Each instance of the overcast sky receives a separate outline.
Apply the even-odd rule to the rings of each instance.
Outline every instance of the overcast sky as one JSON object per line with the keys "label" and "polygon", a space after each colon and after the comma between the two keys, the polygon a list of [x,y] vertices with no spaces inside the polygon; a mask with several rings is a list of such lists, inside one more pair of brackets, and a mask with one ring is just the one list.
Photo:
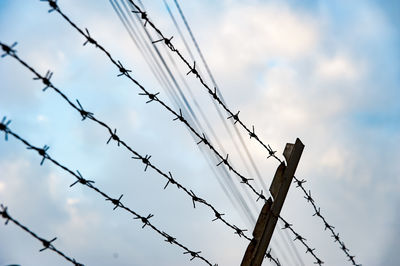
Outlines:
{"label": "overcast sky", "polygon": [[[256,132],[281,155],[285,144],[299,137],[306,146],[295,176],[308,180],[306,185],[330,224],[334,225],[356,261],[365,265],[400,265],[399,247],[400,189],[400,96],[399,3],[395,1],[362,0],[346,1],[264,1],[181,1],[181,5],[227,103],[249,127],[255,125]],[[44,75],[48,69],[54,72],[52,82],[73,100],[78,99],[83,106],[117,131],[119,137],[141,154],[152,155],[151,162],[212,203],[233,224],[252,231],[252,224],[226,196],[187,129],[156,103],[147,104],[137,87],[124,77],[117,77],[118,71],[99,50],[90,45],[82,46],[84,39],[55,12],[48,14],[48,4],[38,1],[0,0],[0,42],[9,44],[18,41],[16,48],[19,56]],[[124,193],[123,203],[143,215],[154,214],[153,224],[218,265],[239,265],[248,243],[218,221],[212,223],[213,213],[202,205],[193,209],[191,199],[173,187],[163,190],[166,181],[153,170],[143,171],[144,165],[113,141],[106,145],[109,133],[91,121],[84,120],[52,90],[42,91],[43,83],[32,80],[33,74],[7,55],[0,60],[0,115],[13,119],[10,128],[36,146],[50,145],[49,154],[72,170],[79,170],[85,178],[95,181],[98,187],[115,198]],[[47,161],[40,167],[41,158],[12,137],[6,143],[2,134],[0,144],[0,202],[8,206],[10,214],[47,240],[57,236],[56,247],[85,265],[204,265],[200,260],[193,260],[180,249],[165,242],[163,238],[121,210],[111,210],[114,206],[83,186],[68,187],[76,179]],[[174,103],[160,86],[114,12],[108,0],[61,0],[57,2],[65,13],[82,28],[88,28],[92,36],[133,72],[132,76],[174,108]],[[303,193],[292,185],[282,212],[327,265],[351,265],[320,220],[312,216],[313,210],[303,197]],[[50,250],[39,253],[40,243],[10,223],[0,227],[0,265],[70,265]],[[185,78],[229,155],[231,162],[243,173],[250,176],[216,114],[212,103],[196,79],[190,75]],[[190,58],[161,0],[143,2],[150,18]],[[266,183],[270,184],[278,162],[267,158],[266,151],[238,127]],[[281,229],[277,228],[272,247],[284,266],[293,264],[275,244],[285,249]],[[295,245],[306,265],[312,265],[313,259],[297,241]],[[252,211],[256,217],[263,204],[258,202]],[[175,58],[184,76],[188,70]],[[170,0],[172,10],[178,19],[177,9]],[[247,189],[234,178],[240,189]]]}

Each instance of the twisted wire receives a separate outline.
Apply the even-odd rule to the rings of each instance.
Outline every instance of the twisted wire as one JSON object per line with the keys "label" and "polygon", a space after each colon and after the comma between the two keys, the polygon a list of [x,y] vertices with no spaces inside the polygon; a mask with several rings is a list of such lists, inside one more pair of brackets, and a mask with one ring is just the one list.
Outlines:
{"label": "twisted wire", "polygon": [[42,163],[46,159],[70,174],[71,175],[76,178],[76,181],[69,186],[71,187],[78,183],[91,189],[101,195],[106,201],[110,201],[114,206],[113,210],[120,208],[133,215],[134,219],[140,220],[143,224],[142,229],[146,226],[149,227],[160,235],[165,238],[165,241],[175,245],[183,249],[185,254],[189,254],[192,258],[190,260],[197,258],[201,259],[203,261],[208,265],[213,266],[211,262],[201,255],[200,256],[201,251],[193,251],[184,245],[179,242],[173,237],[167,233],[159,229],[148,220],[153,217],[153,215],[143,216],[139,214],[130,208],[124,205],[121,201],[122,195],[117,199],[110,196],[92,184],[95,181],[84,179],[78,170],[76,173],[71,170],[64,165],[52,158],[47,152],[48,151],[43,148],[36,147],[32,145],[26,140],[15,133],[7,126],[2,123],[1,130],[7,134],[12,136],[26,145],[28,149],[37,151],[42,158]]}
{"label": "twisted wire", "polygon": [[[182,54],[178,49],[176,49],[171,41],[172,38],[167,38],[161,31],[149,18],[146,12],[142,11],[138,5],[133,2],[133,0],[128,0],[136,9],[138,13],[145,14],[142,17],[146,24],[150,25],[154,29],[164,42],[167,47],[173,52],[177,54],[180,59],[182,60],[189,70],[188,74],[194,74],[203,86],[212,97],[228,114],[228,119],[233,119],[235,125],[237,122],[249,135],[251,140],[253,137],[260,144],[268,151],[267,159],[272,157],[281,163],[283,161],[275,155],[276,151],[273,150],[270,145],[263,142],[258,136],[255,132],[254,126],[252,126],[252,130],[243,123],[239,116],[240,111],[234,112],[229,109],[226,104],[218,93],[217,89],[218,88],[214,87],[214,91],[208,86],[204,80],[199,74],[195,67],[196,62],[193,62],[193,66],[189,62]],[[358,265],[355,260],[355,256],[349,254],[349,249],[345,245],[343,241],[337,236],[340,235],[332,230],[332,226],[326,227],[331,231],[333,240],[339,243],[341,249],[345,254],[350,262],[354,265]],[[317,214],[318,210],[313,201],[308,200],[308,192],[301,186],[299,186],[303,192],[307,200],[312,206]],[[325,226],[327,225],[326,219],[320,215],[316,215],[323,221]],[[298,180],[295,176],[295,181]]]}
{"label": "twisted wire", "polygon": [[314,258],[315,260],[314,264],[316,264],[321,265],[325,263],[315,254],[315,248],[311,248],[306,242],[306,239],[299,234],[292,228],[292,224],[288,223],[287,220],[286,220],[279,215],[280,216],[275,216],[278,218],[284,223],[284,227],[282,228],[283,230],[288,229],[295,235],[295,239],[294,237],[293,241],[299,240],[306,248],[306,253],[310,253]]}
{"label": "twisted wire", "polygon": [[76,261],[75,259],[68,256],[53,245],[53,242],[58,238],[56,237],[51,240],[47,240],[39,236],[34,232],[26,226],[22,224],[17,220],[10,215],[8,211],[8,207],[7,207],[2,204],[0,204],[0,217],[2,217],[5,221],[5,225],[7,225],[10,221],[23,230],[28,233],[33,237],[38,240],[42,243],[43,247],[39,252],[41,252],[47,249],[51,250],[66,260],[72,263],[73,265],[78,266],[84,266],[84,265]]}

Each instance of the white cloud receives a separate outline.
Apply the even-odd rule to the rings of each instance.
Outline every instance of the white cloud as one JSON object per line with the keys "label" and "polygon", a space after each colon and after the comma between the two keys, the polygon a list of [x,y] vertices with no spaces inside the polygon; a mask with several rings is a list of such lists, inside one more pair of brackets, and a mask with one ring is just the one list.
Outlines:
{"label": "white cloud", "polygon": [[207,53],[213,55],[209,57],[211,58],[213,67],[230,72],[242,71],[250,65],[261,64],[265,64],[269,59],[278,57],[293,58],[304,57],[312,53],[319,40],[319,33],[317,25],[311,17],[294,11],[284,4],[258,4],[254,6],[238,5],[226,12],[210,35],[218,37],[210,39],[207,43],[212,42],[211,46],[207,48]]}
{"label": "white cloud", "polygon": [[329,80],[348,80],[353,81],[359,78],[362,74],[362,67],[359,63],[359,66],[348,57],[338,55],[331,58],[326,57],[321,59],[317,60],[316,71],[316,78],[320,77]]}

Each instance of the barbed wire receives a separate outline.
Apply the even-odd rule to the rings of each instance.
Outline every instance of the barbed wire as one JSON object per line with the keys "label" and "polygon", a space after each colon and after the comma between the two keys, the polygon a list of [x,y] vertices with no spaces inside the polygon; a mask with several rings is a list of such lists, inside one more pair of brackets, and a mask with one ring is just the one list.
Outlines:
{"label": "barbed wire", "polygon": [[315,259],[316,261],[313,263],[316,264],[321,265],[325,263],[320,259],[317,256],[314,251],[315,251],[315,248],[311,248],[305,241],[307,240],[299,234],[292,228],[292,224],[291,224],[286,220],[279,215],[279,216],[276,217],[279,218],[284,224],[283,230],[288,229],[295,235],[295,239],[294,237],[293,241],[299,240],[306,248],[306,253],[310,253]]}
{"label": "barbed wire", "polygon": [[[210,144],[203,133],[202,135],[195,130],[183,116],[181,110],[179,110],[179,114],[156,96],[145,89],[146,88],[130,75],[131,70],[126,69],[120,61],[113,58],[109,52],[94,39],[90,36],[86,35],[67,15],[63,13],[57,4],[55,0],[39,0],[41,1],[48,2],[51,8],[48,13],[55,11],[59,14],[90,43],[91,43],[97,48],[104,52],[109,59],[118,69],[120,73],[118,76],[124,76],[128,78],[143,91],[144,95],[147,95],[151,100],[159,103],[167,110],[175,116],[174,121],[176,120],[180,121],[201,140],[198,144],[203,143],[211,149],[221,161],[218,165],[224,164],[229,170],[233,172],[241,179],[240,182],[248,186],[257,196],[257,201],[261,198],[265,203],[267,199],[263,196],[263,191],[259,192],[249,183],[252,179],[247,178],[234,169],[228,161],[228,154],[224,157]],[[269,156],[274,157],[279,161],[281,160],[275,155],[276,151],[273,151],[268,144],[268,146],[264,144],[267,149],[270,149]],[[110,131],[111,139],[114,139],[120,145],[120,141],[114,130],[114,132]],[[143,19],[147,22],[152,25],[152,22],[148,20],[146,12],[140,11],[141,17]],[[195,62],[193,66],[187,74],[192,73],[199,77],[197,70],[195,68]],[[254,132],[254,127],[250,137],[257,137]],[[15,56],[15,52],[9,54]],[[139,7],[132,2],[138,9]],[[310,248],[306,245],[305,245],[308,250]],[[215,88],[215,96],[217,95]],[[244,232],[240,228],[240,232]],[[85,29],[87,33],[89,31]],[[164,38],[162,34],[160,35]]]}
{"label": "barbed wire", "polygon": [[[126,211],[134,216],[134,219],[140,220],[143,224],[142,228],[148,226],[160,235],[165,238],[165,241],[169,243],[174,244],[184,250],[184,254],[188,254],[192,256],[191,260],[198,258],[205,262],[207,264],[211,266],[215,266],[218,264],[213,264],[207,259],[200,255],[201,251],[193,251],[184,245],[177,241],[175,237],[173,237],[167,233],[159,229],[148,220],[155,215],[151,214],[143,216],[134,211],[130,208],[124,205],[121,201],[123,194],[121,194],[119,198],[113,198],[95,186],[93,185],[94,181],[83,178],[80,172],[77,169],[77,174],[68,168],[51,157],[47,152],[48,149],[36,147],[32,145],[26,140],[15,133],[7,126],[3,123],[1,123],[0,130],[5,132],[5,134],[12,136],[26,145],[28,149],[37,151],[42,158],[41,166],[44,160],[46,159],[70,174],[71,175],[76,178],[76,181],[69,186],[71,187],[76,184],[80,184],[89,188],[93,190],[102,196],[106,201],[110,201],[114,206],[113,210],[120,208]],[[44,147],[49,147],[45,145]]]}
{"label": "barbed wire", "polygon": [[43,246],[44,247],[38,251],[41,252],[47,249],[54,251],[57,254],[73,264],[73,265],[78,266],[85,266],[82,264],[77,262],[75,259],[68,256],[53,245],[53,242],[58,238],[56,237],[51,240],[47,240],[43,238],[40,237],[30,229],[11,216],[8,211],[8,207],[7,207],[2,204],[0,204],[0,215],[5,221],[5,225],[7,225],[10,221],[20,228],[28,233],[35,238],[40,241]]}
{"label": "barbed wire", "polygon": [[[9,55],[17,60],[17,61],[37,76],[33,80],[41,80],[47,84],[46,88],[51,88],[59,95],[74,109],[79,112],[82,118],[82,121],[88,118],[104,128],[109,132],[110,136],[107,142],[107,144],[112,140],[116,141],[118,146],[122,146],[135,155],[133,158],[142,162],[145,166],[144,171],[149,167],[155,170],[160,175],[166,178],[167,182],[163,189],[166,189],[169,184],[175,185],[178,190],[180,189],[186,193],[191,198],[194,209],[196,202],[204,205],[210,208],[213,212],[215,217],[212,221],[220,220],[222,222],[227,226],[234,230],[234,233],[241,237],[243,236],[246,240],[251,241],[251,238],[244,233],[248,229],[240,229],[235,225],[230,223],[222,217],[224,214],[216,209],[212,204],[201,198],[194,193],[193,190],[187,188],[176,180],[169,171],[168,175],[156,166],[150,162],[151,156],[146,154],[145,156],[140,154],[122,140],[116,135],[116,129],[112,130],[112,127],[95,117],[93,113],[84,109],[78,99],[76,100],[77,105],[72,102],[64,93],[47,79],[48,74],[45,76],[40,75],[35,69],[22,59],[15,53]],[[11,121],[4,117],[0,125],[0,130],[5,131],[5,139],[8,140],[8,132],[6,129]],[[38,152],[42,157],[41,166],[46,158],[44,154],[50,148],[46,145]],[[72,186],[79,182],[88,182],[90,183],[94,181],[84,180],[82,177],[70,186]],[[277,266],[280,260],[271,257],[270,260],[276,263]],[[76,172],[80,175],[79,171]],[[0,41],[0,45],[3,45]]]}
{"label": "barbed wire", "polygon": [[[171,41],[173,37],[167,38],[161,31],[149,18],[146,12],[142,11],[140,7],[132,0],[128,0],[136,9],[136,11],[131,11],[145,15],[141,17],[145,22],[145,26],[147,24],[154,29],[161,38],[157,42],[163,41],[166,46],[173,52],[175,52],[178,56],[184,63],[188,67],[189,71],[187,75],[193,73],[200,82],[207,90],[207,91],[212,97],[228,114],[227,119],[232,119],[234,122],[234,124],[239,123],[242,127],[249,135],[250,139],[254,138],[256,140],[268,151],[267,159],[271,157],[275,158],[279,163],[283,162],[280,158],[275,155],[276,151],[274,151],[270,145],[263,142],[258,136],[255,132],[254,125],[252,126],[252,130],[243,123],[239,116],[240,111],[234,112],[229,109],[224,101],[218,95],[217,89],[215,86],[213,91],[195,69],[196,65],[195,60],[192,65],[173,44]],[[330,227],[328,227],[332,233],[332,237],[334,241],[339,243],[341,248],[349,260],[354,265],[362,265],[358,264],[354,261],[355,256],[350,255],[349,251],[342,241],[341,242],[338,236],[340,234],[334,232]],[[317,209],[313,201],[308,200],[309,198],[307,191],[303,187],[299,186],[303,191],[308,202],[310,202],[317,214]],[[325,225],[327,225],[326,219],[318,214],[317,216],[321,218]]]}

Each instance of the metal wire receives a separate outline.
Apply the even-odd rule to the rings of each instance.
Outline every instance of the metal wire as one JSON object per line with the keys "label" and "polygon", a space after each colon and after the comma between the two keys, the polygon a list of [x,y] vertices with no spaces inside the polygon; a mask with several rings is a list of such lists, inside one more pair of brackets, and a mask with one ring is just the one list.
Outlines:
{"label": "metal wire", "polygon": [[311,194],[310,190],[307,192],[303,185],[303,184],[307,181],[303,179],[301,180],[299,179],[294,176],[294,182],[296,185],[296,187],[300,188],[306,196],[303,197],[312,205],[312,206],[315,212],[313,215],[318,217],[323,221],[326,231],[327,229],[332,233],[331,237],[333,238],[334,242],[338,242],[339,245],[341,250],[345,253],[348,259],[352,264],[353,265],[357,266],[361,266],[361,264],[357,264],[355,260],[355,256],[354,255],[350,255],[349,250],[346,246],[343,240],[342,241],[340,237],[338,232],[337,234],[334,229],[335,227],[329,224],[326,219],[321,213],[321,208],[317,206],[314,199]]}
{"label": "metal wire", "polygon": [[58,238],[56,237],[51,240],[47,240],[43,238],[40,237],[30,229],[24,225],[22,225],[19,221],[12,217],[11,216],[8,211],[8,207],[7,207],[2,204],[0,204],[0,217],[1,217],[6,220],[5,221],[5,225],[7,225],[10,221],[23,230],[31,235],[31,236],[40,241],[43,246],[44,247],[38,251],[41,252],[48,249],[51,250],[66,260],[72,263],[73,265],[78,266],[84,266],[84,265],[76,261],[75,259],[68,256],[53,245],[53,242]]}

